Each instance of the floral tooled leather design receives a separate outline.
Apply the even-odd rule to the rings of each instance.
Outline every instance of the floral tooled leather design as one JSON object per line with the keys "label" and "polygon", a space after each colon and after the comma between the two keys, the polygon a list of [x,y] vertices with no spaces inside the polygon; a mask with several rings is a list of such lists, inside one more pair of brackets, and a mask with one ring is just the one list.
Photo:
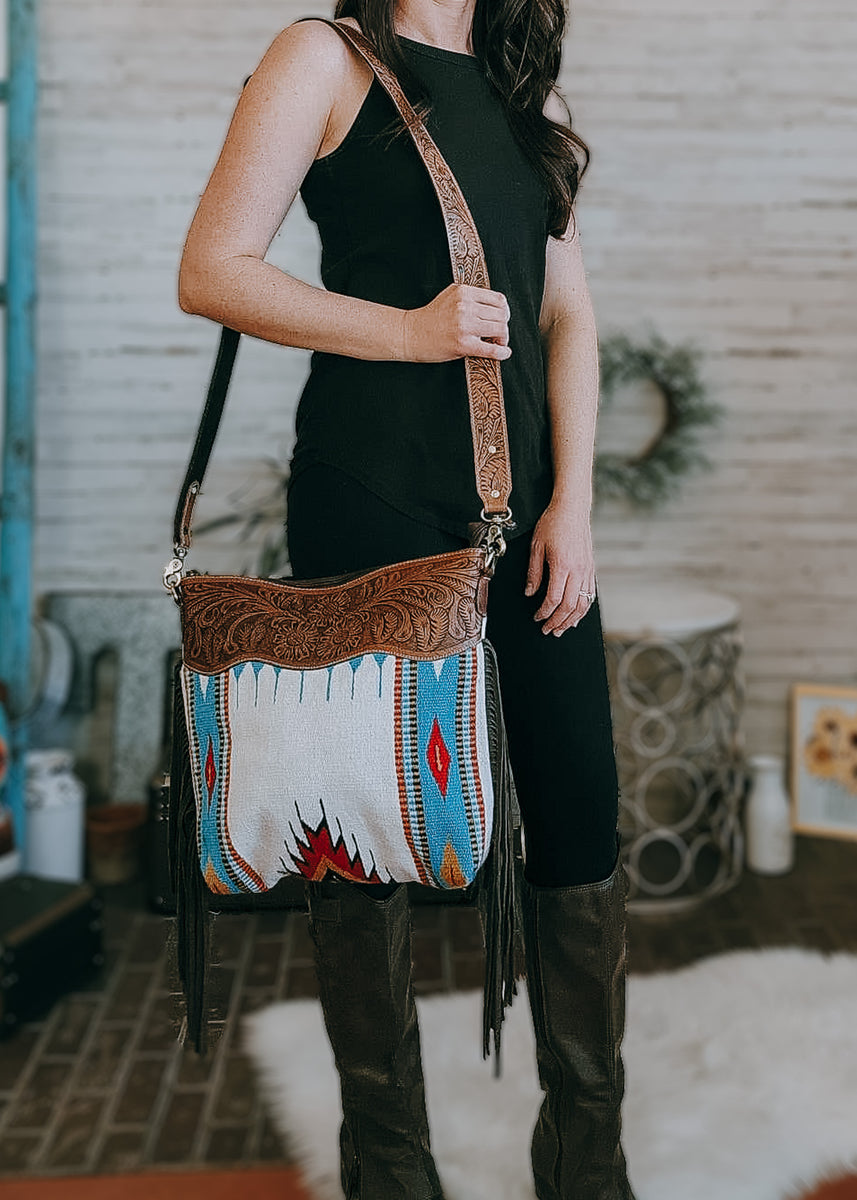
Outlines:
{"label": "floral tooled leather design", "polygon": [[389,653],[426,660],[444,657],[477,643],[481,639],[488,583],[483,549],[466,549],[379,568],[339,584],[313,587],[311,581],[298,584],[247,577],[190,575],[181,584],[184,665],[205,674],[216,674],[248,659],[301,670],[322,667],[365,653]]}

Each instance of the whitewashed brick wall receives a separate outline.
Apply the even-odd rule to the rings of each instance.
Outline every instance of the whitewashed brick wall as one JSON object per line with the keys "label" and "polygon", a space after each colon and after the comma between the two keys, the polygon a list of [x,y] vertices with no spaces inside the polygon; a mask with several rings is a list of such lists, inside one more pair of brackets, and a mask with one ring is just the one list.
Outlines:
{"label": "whitewashed brick wall", "polygon": [[[855,297],[857,293],[857,21],[853,5],[834,0],[580,0],[574,4],[562,83],[579,129],[594,152],[578,205],[590,282],[602,334],[654,327],[670,341],[693,340],[705,351],[705,375],[727,418],[707,439],[714,470],[688,479],[679,499],[651,516],[614,501],[598,510],[595,527],[599,565],[631,586],[636,579],[696,582],[735,594],[745,614],[748,748],[778,751],[785,747],[787,685],[794,679],[857,681],[857,468]],[[39,591],[112,587],[155,588],[169,547],[171,512],[215,347],[215,326],[179,311],[174,284],[182,241],[242,83],[280,27],[313,10],[291,0],[230,6],[195,0],[42,0],[40,157],[41,229],[40,382],[37,583]],[[294,404],[307,370],[308,353],[244,340],[232,399],[201,517],[223,512],[230,492],[254,477],[265,454],[290,452]],[[298,200],[273,248],[272,261],[317,284],[316,236]],[[235,552],[199,546],[196,560],[206,568],[235,567]],[[622,435],[622,400],[601,415],[603,443]]]}

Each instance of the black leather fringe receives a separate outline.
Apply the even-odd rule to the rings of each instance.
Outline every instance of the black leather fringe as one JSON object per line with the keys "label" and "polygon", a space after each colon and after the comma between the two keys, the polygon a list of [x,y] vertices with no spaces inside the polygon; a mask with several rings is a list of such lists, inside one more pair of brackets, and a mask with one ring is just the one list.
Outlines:
{"label": "black leather fringe", "polygon": [[500,1075],[501,1031],[505,1013],[516,993],[515,957],[518,905],[518,874],[515,858],[515,837],[513,817],[513,783],[500,696],[498,667],[494,648],[484,640],[487,716],[494,794],[494,812],[491,850],[477,878],[477,903],[481,916],[486,947],[486,956],[483,1007],[483,1059],[489,1056],[493,1039],[495,1077]]}
{"label": "black leather fringe", "polygon": [[174,682],[168,847],[170,872],[176,898],[176,953],[178,974],[184,994],[186,1013],[184,1040],[189,1040],[199,1055],[205,1055],[207,1048],[206,988],[210,947],[210,930],[209,893],[201,872],[197,840],[197,817],[179,665],[175,669]]}

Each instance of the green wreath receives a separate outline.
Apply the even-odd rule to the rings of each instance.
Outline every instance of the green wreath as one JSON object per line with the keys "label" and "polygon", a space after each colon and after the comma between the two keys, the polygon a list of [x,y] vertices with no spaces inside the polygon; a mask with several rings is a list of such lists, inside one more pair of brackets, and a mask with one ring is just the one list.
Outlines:
{"label": "green wreath", "polygon": [[638,345],[622,333],[603,339],[599,348],[602,405],[608,406],[619,384],[648,379],[655,384],[664,398],[665,418],[662,427],[641,452],[629,458],[615,454],[596,454],[594,465],[594,487],[596,499],[622,496],[641,508],[654,508],[676,494],[681,477],[693,470],[710,468],[711,463],[699,448],[698,438],[700,427],[715,424],[722,414],[722,408],[708,400],[697,369],[701,351],[688,344],[671,346],[658,334],[652,333],[647,342]]}

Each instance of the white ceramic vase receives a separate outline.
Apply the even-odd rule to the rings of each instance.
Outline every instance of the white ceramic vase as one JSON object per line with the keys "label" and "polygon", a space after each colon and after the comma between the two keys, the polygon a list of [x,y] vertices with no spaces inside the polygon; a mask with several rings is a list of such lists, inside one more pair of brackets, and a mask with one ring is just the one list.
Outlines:
{"label": "white ceramic vase", "polygon": [[84,819],[85,787],[73,772],[73,754],[65,749],[29,750],[26,755],[27,777],[26,791],[27,833],[24,857],[26,871],[40,877],[75,882],[83,880],[84,854]]}
{"label": "white ceramic vase", "polygon": [[746,839],[746,861],[750,869],[762,874],[783,874],[792,869],[794,862],[794,839],[791,823],[789,801],[784,782],[784,759],[779,756],[758,754],[749,759],[753,777],[745,815]]}

